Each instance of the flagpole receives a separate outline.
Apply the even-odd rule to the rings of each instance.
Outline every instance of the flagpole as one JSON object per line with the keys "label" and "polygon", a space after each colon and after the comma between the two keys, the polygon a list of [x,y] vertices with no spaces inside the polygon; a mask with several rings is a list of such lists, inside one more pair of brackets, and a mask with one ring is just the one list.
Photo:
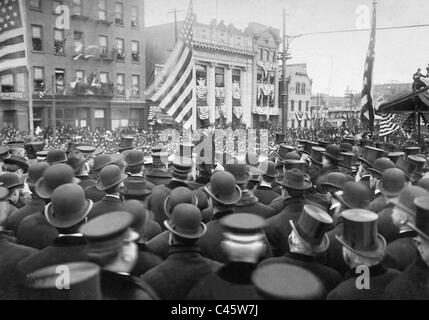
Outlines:
{"label": "flagpole", "polygon": [[51,114],[52,126],[52,130],[53,138],[56,138],[56,95],[55,78],[55,74],[53,74],[52,77],[52,107]]}

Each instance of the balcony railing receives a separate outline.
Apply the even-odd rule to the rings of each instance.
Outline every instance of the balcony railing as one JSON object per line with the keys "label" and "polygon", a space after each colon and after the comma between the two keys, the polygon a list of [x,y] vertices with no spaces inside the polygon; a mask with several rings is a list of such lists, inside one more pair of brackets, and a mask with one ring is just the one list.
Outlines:
{"label": "balcony railing", "polygon": [[113,82],[104,83],[100,83],[97,85],[90,85],[86,83],[82,82],[78,82],[80,83],[77,83],[74,89],[72,89],[72,95],[79,96],[94,96],[109,97],[113,97],[115,88]]}

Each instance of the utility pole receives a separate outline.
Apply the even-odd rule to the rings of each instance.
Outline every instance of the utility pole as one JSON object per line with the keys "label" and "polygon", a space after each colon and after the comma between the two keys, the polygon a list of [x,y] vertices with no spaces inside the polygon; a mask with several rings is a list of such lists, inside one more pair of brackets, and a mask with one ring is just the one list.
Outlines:
{"label": "utility pole", "polygon": [[287,70],[288,48],[288,39],[286,33],[286,11],[287,10],[283,9],[283,44],[282,67],[282,80],[283,84],[282,91],[282,134],[286,136],[288,124],[288,84],[287,73],[286,75]]}
{"label": "utility pole", "polygon": [[177,43],[178,39],[178,34],[177,17],[177,13],[179,12],[183,12],[186,10],[177,10],[175,7],[174,10],[170,11],[168,11],[168,15],[169,14],[173,13],[174,15],[175,32],[175,43]]}
{"label": "utility pole", "polygon": [[53,74],[52,77],[52,105],[51,118],[52,122],[53,138],[56,138],[56,97],[55,74]]}

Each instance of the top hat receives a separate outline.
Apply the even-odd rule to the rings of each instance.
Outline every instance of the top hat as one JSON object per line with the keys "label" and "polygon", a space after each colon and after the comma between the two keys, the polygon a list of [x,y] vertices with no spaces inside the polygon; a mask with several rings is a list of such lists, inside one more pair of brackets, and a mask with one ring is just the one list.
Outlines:
{"label": "top hat", "polygon": [[274,162],[270,161],[267,160],[267,161],[262,162],[259,167],[259,169],[262,173],[263,176],[268,176],[266,177],[274,178],[279,174],[277,170],[276,171],[276,166]]}
{"label": "top hat", "polygon": [[361,147],[375,147],[375,143],[371,140],[366,139],[362,139],[361,143]]}
{"label": "top hat", "polygon": [[191,159],[183,157],[178,157],[180,158],[175,158],[172,163],[172,173],[180,176],[186,176],[192,171],[193,163]]}
{"label": "top hat", "polygon": [[191,204],[196,206],[198,205],[198,201],[195,195],[192,191],[187,188],[183,187],[179,187],[172,190],[169,196],[165,199],[164,204],[164,211],[167,217],[170,218],[173,210],[178,204],[185,203]]}
{"label": "top hat", "polygon": [[225,170],[226,171],[231,173],[234,177],[237,184],[243,184],[247,183],[250,179],[250,175],[249,174],[247,165],[243,164],[234,164],[232,165],[228,164],[224,166]]}
{"label": "top hat", "polygon": [[311,152],[310,158],[312,162],[318,164],[320,167],[322,164],[322,156],[323,152],[327,152],[325,151],[327,150],[321,147],[312,147]]}
{"label": "top hat", "polygon": [[192,143],[181,143],[179,146],[179,151],[178,155],[181,157],[192,159],[193,157],[194,144]]}
{"label": "top hat", "polygon": [[327,250],[329,246],[329,239],[326,233],[331,229],[333,222],[332,218],[324,211],[318,207],[311,205],[304,205],[304,208],[296,224],[291,220],[289,221],[294,232],[307,248],[314,252],[323,252]]}
{"label": "top hat", "polygon": [[372,173],[375,177],[379,179],[385,170],[393,168],[395,168],[395,164],[390,160],[387,158],[379,158],[375,160],[373,164],[373,167],[367,168],[368,171]]}
{"label": "top hat", "polygon": [[101,170],[99,178],[96,183],[96,188],[103,191],[107,190],[111,188],[116,185],[120,184],[123,181],[129,177],[126,174],[122,173],[121,169],[117,166],[115,165],[108,165]]}
{"label": "top hat", "polygon": [[182,238],[189,239],[199,239],[206,233],[207,229],[204,223],[201,222],[201,212],[196,205],[189,204],[183,203],[177,205],[173,210],[170,220],[164,221],[165,227],[172,233]]}
{"label": "top hat", "polygon": [[411,178],[411,176],[415,169],[415,165],[411,162],[402,158],[399,158],[395,165],[396,165],[396,167],[404,172],[406,177],[410,180]]}
{"label": "top hat", "polygon": [[285,164],[285,169],[288,170],[297,169],[303,172],[305,172],[308,166],[308,164],[306,161],[296,160],[287,160],[283,163]]}
{"label": "top hat", "polygon": [[397,162],[399,158],[404,158],[405,160],[405,153],[403,152],[391,152],[393,153],[389,153],[387,156],[392,162],[396,164],[396,162]]}
{"label": "top hat", "polygon": [[381,192],[384,195],[388,197],[395,197],[399,195],[406,185],[405,182],[405,177],[404,173],[400,169],[394,168],[389,168],[384,171],[382,175],[381,180],[378,182],[377,187]]}
{"label": "top hat", "polygon": [[336,235],[337,240],[347,249],[360,256],[368,258],[375,258],[380,256],[384,251],[386,247],[386,241],[383,236],[377,233],[377,226],[378,218],[377,214],[367,210],[361,209],[354,209],[350,210],[346,210],[342,212],[342,216],[344,224],[344,227],[342,236]]}
{"label": "top hat", "polygon": [[18,175],[14,173],[10,173],[8,172],[0,175],[0,180],[1,186],[7,189],[10,189],[23,186],[23,182],[21,181],[20,180]]}
{"label": "top hat", "polygon": [[151,148],[151,150],[152,153],[157,153],[164,152],[166,151],[166,147],[163,145],[158,145]]}
{"label": "top hat", "polygon": [[301,151],[304,153],[310,155],[311,153],[312,148],[314,147],[318,147],[319,145],[318,143],[310,141],[305,141],[304,144],[304,149]]}
{"label": "top hat", "polygon": [[255,214],[243,213],[237,213],[228,215],[221,219],[220,223],[224,229],[223,236],[224,234],[225,239],[243,244],[244,243],[249,243],[260,240],[264,237],[264,229],[266,225],[266,220],[263,218]]}
{"label": "top hat", "polygon": [[16,148],[14,149],[21,148],[25,148],[25,145],[23,141],[19,141],[18,140],[14,141],[10,141],[6,144],[10,147],[8,148]]}
{"label": "top hat", "polygon": [[425,196],[429,196],[429,193],[424,189],[420,187],[411,185],[407,187],[400,193],[398,198],[391,201],[393,204],[410,215],[415,216],[416,212],[416,208],[414,202],[416,198]]}
{"label": "top hat", "polygon": [[407,157],[411,155],[416,155],[420,153],[420,147],[406,147],[404,151],[407,156]]}
{"label": "top hat", "polygon": [[370,191],[367,185],[359,182],[353,182],[349,181],[351,182],[346,182],[343,186],[343,193],[341,194],[335,193],[333,196],[337,199],[344,205],[348,208],[353,209],[363,209],[367,208],[370,202]]}
{"label": "top hat", "polygon": [[[27,275],[24,282],[26,295],[31,299],[38,300],[102,300],[100,281],[100,267],[95,264],[87,262],[74,262],[72,263],[63,263],[60,265],[55,265],[39,269]],[[66,270],[68,276],[67,289],[62,290],[58,288],[59,270]]]}
{"label": "top hat", "polygon": [[318,143],[319,146],[323,148],[324,148],[329,145],[329,143],[325,141],[319,140]]}
{"label": "top hat", "polygon": [[47,161],[50,165],[61,163],[66,163],[67,159],[66,153],[63,150],[59,149],[53,149],[49,151],[48,150],[46,162]]}
{"label": "top hat", "polygon": [[208,195],[218,202],[225,205],[232,205],[238,202],[241,198],[242,194],[240,188],[236,184],[235,178],[231,173],[224,171],[224,172],[220,171],[214,173],[211,178],[210,184],[204,188]]}
{"label": "top hat", "polygon": [[365,146],[364,153],[362,157],[358,158],[358,159],[366,164],[370,167],[372,167],[375,160],[384,156],[384,150],[380,149],[370,146]]}
{"label": "top hat", "polygon": [[33,142],[31,143],[25,144],[24,149],[25,147],[26,154],[29,159],[36,159],[37,157],[37,152],[44,150],[45,144],[44,142]]}
{"label": "top hat", "polygon": [[426,163],[426,159],[424,157],[417,155],[411,155],[409,156],[408,156],[407,160],[415,165],[415,170],[413,171],[421,174]]}
{"label": "top hat", "polygon": [[24,157],[17,155],[11,155],[10,157],[3,160],[4,163],[7,164],[14,164],[16,165],[24,171],[25,174],[28,170],[28,165],[26,160],[25,157]]}
{"label": "top hat", "polygon": [[345,158],[344,157],[341,153],[341,149],[338,146],[334,145],[329,145],[325,147],[326,151],[322,153],[324,155],[330,159],[332,159],[336,161],[341,161]]}
{"label": "top hat", "polygon": [[120,187],[119,192],[123,195],[131,197],[134,196],[140,197],[141,196],[146,196],[152,193],[152,189],[151,191],[147,186],[145,179],[142,177],[137,177],[132,176],[127,178],[124,181],[124,185]]}
{"label": "top hat", "polygon": [[144,163],[144,154],[142,151],[138,150],[132,150],[128,152],[125,157],[125,162],[127,163],[128,167],[133,167],[141,165],[145,164]]}
{"label": "top hat", "polygon": [[134,149],[136,146],[134,142],[134,137],[130,136],[122,136],[121,139],[119,146],[119,152],[122,152],[128,150]]}
{"label": "top hat", "polygon": [[151,154],[152,160],[152,166],[155,167],[164,167],[168,164],[168,160],[169,154],[166,152],[159,152],[157,153],[153,153]]}
{"label": "top hat", "polygon": [[84,190],[78,184],[66,184],[56,188],[52,194],[52,201],[45,208],[45,216],[47,221],[53,226],[57,228],[68,228],[73,226],[82,221],[89,213],[94,203],[90,200],[86,200],[85,197]]}
{"label": "top hat", "polygon": [[68,154],[68,158],[66,164],[68,164],[73,169],[75,174],[78,174],[86,163],[86,160],[84,156],[80,151],[76,150],[73,151],[72,151]]}
{"label": "top hat", "polygon": [[36,153],[36,156],[38,161],[46,161],[48,152],[47,150],[42,150],[44,151],[40,151]]}
{"label": "top hat", "polygon": [[199,119],[200,121],[200,128],[203,129],[207,128],[211,126],[212,126],[212,125],[209,118],[205,118],[207,119]]}
{"label": "top hat", "polygon": [[331,172],[327,174],[326,181],[321,183],[322,188],[331,188],[335,190],[335,191],[342,190],[344,186],[344,185],[347,181],[346,175],[342,173],[338,172]]}
{"label": "top hat", "polygon": [[285,187],[296,190],[306,190],[311,188],[312,184],[307,177],[303,172],[297,169],[287,170],[283,177],[283,180],[277,180],[277,183]]}
{"label": "top hat", "polygon": [[350,152],[341,152],[342,157],[343,155],[344,160],[339,163],[339,166],[343,167],[351,171],[357,171],[357,169],[354,165],[354,162],[355,154]]}
{"label": "top hat", "polygon": [[268,263],[260,266],[251,274],[252,282],[260,296],[266,300],[321,300],[325,298],[327,293],[327,289],[320,279],[311,272],[304,268],[284,263]]}
{"label": "top hat", "polygon": [[353,146],[355,145],[355,141],[354,137],[350,136],[347,136],[345,137],[341,140],[345,143],[347,143]]}
{"label": "top hat", "polygon": [[409,222],[408,225],[427,241],[429,241],[429,196],[422,196],[424,197],[419,197],[414,200],[415,208],[416,206],[416,211],[415,224]]}
{"label": "top hat", "polygon": [[39,162],[29,166],[27,183],[30,188],[34,188],[37,181],[42,177],[44,172],[49,166],[50,165],[46,162]]}
{"label": "top hat", "polygon": [[73,169],[69,165],[63,164],[55,164],[50,166],[44,172],[42,177],[36,182],[35,186],[35,190],[38,196],[44,199],[50,199],[54,190],[58,187],[65,184],[74,183],[78,183],[80,180],[74,177]]}
{"label": "top hat", "polygon": [[296,149],[292,146],[288,146],[285,144],[280,144],[279,149],[277,154],[278,156],[281,160],[285,160],[286,156],[289,152],[292,152]]}

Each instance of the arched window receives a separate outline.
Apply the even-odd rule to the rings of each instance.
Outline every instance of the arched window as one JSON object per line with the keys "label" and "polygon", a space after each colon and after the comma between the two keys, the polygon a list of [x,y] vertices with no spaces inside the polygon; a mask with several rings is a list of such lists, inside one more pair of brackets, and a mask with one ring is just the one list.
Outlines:
{"label": "arched window", "polygon": [[306,85],[307,84],[303,83],[301,85],[301,94],[305,94],[306,92]]}
{"label": "arched window", "polygon": [[300,89],[301,91],[300,87],[301,89],[301,84],[298,82],[297,81],[296,86],[295,93],[298,94],[300,94]]}

